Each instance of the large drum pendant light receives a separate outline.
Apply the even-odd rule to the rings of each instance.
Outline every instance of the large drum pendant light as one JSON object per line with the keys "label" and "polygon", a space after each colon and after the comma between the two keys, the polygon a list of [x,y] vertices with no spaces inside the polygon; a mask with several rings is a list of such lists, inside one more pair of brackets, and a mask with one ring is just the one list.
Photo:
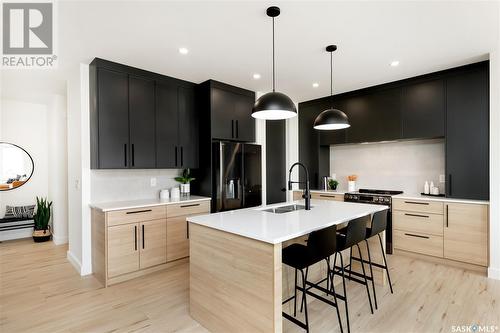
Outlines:
{"label": "large drum pendant light", "polygon": [[330,53],[331,83],[330,87],[331,89],[331,96],[330,94],[332,104],[331,108],[324,111],[319,114],[316,118],[314,122],[314,129],[321,130],[333,130],[344,129],[350,127],[347,115],[343,112],[334,108],[333,105],[333,52],[337,49],[337,45],[330,45],[326,47],[326,51]]}
{"label": "large drum pendant light", "polygon": [[252,117],[259,119],[274,120],[286,119],[291,118],[297,115],[297,111],[294,103],[287,95],[275,91],[275,24],[275,17],[279,16],[281,10],[277,7],[273,6],[268,8],[266,12],[269,17],[272,17],[273,27],[273,71],[273,88],[272,92],[267,93],[260,97],[255,103],[252,112]]}

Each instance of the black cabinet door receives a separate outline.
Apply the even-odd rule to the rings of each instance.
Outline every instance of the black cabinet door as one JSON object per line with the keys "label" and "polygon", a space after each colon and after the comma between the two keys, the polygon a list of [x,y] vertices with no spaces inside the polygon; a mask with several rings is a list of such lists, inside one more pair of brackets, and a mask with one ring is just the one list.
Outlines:
{"label": "black cabinet door", "polygon": [[489,195],[489,86],[488,67],[484,65],[481,69],[448,78],[446,82],[446,161],[447,181],[446,192],[447,196],[454,198],[479,199],[487,200]]}
{"label": "black cabinet door", "polygon": [[360,96],[350,98],[346,100],[345,108],[345,112],[349,118],[351,127],[347,129],[346,143],[374,142],[399,139],[401,135],[401,88],[394,88],[381,91],[377,91]]}
{"label": "black cabinet door", "polygon": [[235,104],[235,97],[234,93],[218,88],[212,88],[211,93],[211,109],[212,115],[211,120],[212,138],[226,140],[235,140],[235,112],[234,108]]}
{"label": "black cabinet door", "polygon": [[197,168],[199,164],[198,158],[199,134],[199,123],[194,102],[194,87],[186,87],[180,86],[178,89],[178,106],[179,128],[179,147],[180,151],[179,162],[181,167],[186,168]]}
{"label": "black cabinet door", "polygon": [[443,137],[445,129],[445,104],[444,79],[434,80],[410,85],[403,88],[402,103],[402,137],[406,139],[417,138],[428,138]]}
{"label": "black cabinet door", "polygon": [[266,123],[266,187],[267,185],[266,203],[269,204],[277,203],[286,201],[286,192],[281,190],[286,187],[286,174],[287,170],[286,165],[286,124],[285,120],[268,120]]}
{"label": "black cabinet door", "polygon": [[[310,176],[310,187],[317,190],[319,183],[319,131],[313,129],[314,120],[320,112],[321,109],[316,106],[318,105],[299,104],[299,122],[298,126],[299,138],[299,161],[305,165],[308,168]],[[299,173],[299,179],[301,182],[305,182],[305,174],[301,170]]]}
{"label": "black cabinet door", "polygon": [[103,69],[98,69],[97,77],[98,83],[98,136],[99,140],[98,145],[98,164],[100,169],[116,169],[129,167],[129,128],[128,105],[128,78],[127,74],[117,72]]}
{"label": "black cabinet door", "polygon": [[130,130],[130,145],[129,164],[131,168],[138,168],[142,169],[149,168],[155,168],[156,164],[155,126],[155,85],[154,81],[138,77],[129,76],[129,108]]}
{"label": "black cabinet door", "polygon": [[242,95],[235,94],[233,99],[234,103],[234,113],[235,117],[234,130],[234,136],[238,141],[247,142],[255,142],[255,119],[251,115],[254,103],[255,103],[255,98],[250,96]]}
{"label": "black cabinet door", "polygon": [[156,140],[157,168],[173,168],[180,167],[180,149],[178,146],[178,128],[179,124],[178,115],[178,85],[160,82],[157,82],[156,87]]}

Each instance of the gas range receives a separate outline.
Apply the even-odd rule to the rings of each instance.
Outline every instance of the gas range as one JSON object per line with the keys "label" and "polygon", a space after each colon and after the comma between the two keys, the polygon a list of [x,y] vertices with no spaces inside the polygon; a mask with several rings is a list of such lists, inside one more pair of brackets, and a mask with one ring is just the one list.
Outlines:
{"label": "gas range", "polygon": [[393,195],[402,194],[404,191],[384,190],[365,189],[361,189],[356,192],[349,192],[344,195],[344,200],[348,202],[355,202],[375,204],[381,204],[391,206],[392,202],[391,198]]}
{"label": "gas range", "polygon": [[361,189],[356,192],[351,192],[345,193],[344,197],[344,201],[348,202],[352,202],[374,204],[385,205],[389,207],[389,211],[387,217],[386,242],[386,254],[393,254],[392,229],[392,196],[403,193],[403,191],[380,190],[368,189]]}

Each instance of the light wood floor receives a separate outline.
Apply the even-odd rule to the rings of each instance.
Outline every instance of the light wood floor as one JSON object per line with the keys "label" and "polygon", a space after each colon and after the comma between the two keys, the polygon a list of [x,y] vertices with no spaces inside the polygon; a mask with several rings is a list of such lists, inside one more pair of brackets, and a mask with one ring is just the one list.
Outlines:
{"label": "light wood floor", "polygon": [[[0,332],[207,332],[188,314],[188,264],[103,289],[93,277],[81,278],[66,259],[66,246],[56,246],[51,242],[36,244],[29,240],[20,240],[0,243]],[[389,257],[395,294],[391,295],[388,288],[378,287],[379,310],[371,316],[364,287],[353,283],[348,284],[349,306],[352,332],[451,332],[453,325],[469,325],[474,324],[500,327],[500,281],[490,280],[480,275],[459,269],[394,255]],[[313,299],[309,305],[311,332],[338,332],[337,320],[334,308]],[[288,332],[302,332],[297,327],[284,320],[284,329]]]}

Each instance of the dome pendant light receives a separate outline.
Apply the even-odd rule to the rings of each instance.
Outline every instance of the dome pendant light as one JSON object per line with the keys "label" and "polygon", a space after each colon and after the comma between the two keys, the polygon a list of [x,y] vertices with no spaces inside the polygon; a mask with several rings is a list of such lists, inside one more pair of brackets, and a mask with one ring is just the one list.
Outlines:
{"label": "dome pendant light", "polygon": [[273,21],[273,75],[273,88],[272,92],[267,93],[261,96],[255,103],[252,112],[252,117],[259,119],[274,120],[278,120],[291,118],[297,115],[297,111],[294,103],[287,95],[275,91],[275,36],[274,38],[275,17],[279,16],[281,10],[277,7],[273,6],[268,8],[266,12],[269,17],[272,17]]}
{"label": "dome pendant light", "polygon": [[333,105],[333,52],[337,49],[337,45],[330,45],[326,47],[326,51],[330,53],[331,81],[331,96],[332,107],[320,113],[316,118],[314,122],[314,129],[321,130],[333,130],[344,129],[350,127],[347,115],[343,112],[334,108]]}

